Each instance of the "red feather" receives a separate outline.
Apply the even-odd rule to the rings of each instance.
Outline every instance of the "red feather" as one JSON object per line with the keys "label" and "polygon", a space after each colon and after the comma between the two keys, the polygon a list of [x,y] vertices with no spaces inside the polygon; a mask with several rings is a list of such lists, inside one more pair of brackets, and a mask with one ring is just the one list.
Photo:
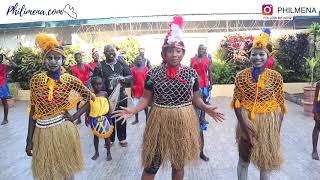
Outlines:
{"label": "red feather", "polygon": [[182,16],[176,16],[173,18],[173,22],[171,23],[177,24],[182,30],[183,26],[183,22],[184,24]]}

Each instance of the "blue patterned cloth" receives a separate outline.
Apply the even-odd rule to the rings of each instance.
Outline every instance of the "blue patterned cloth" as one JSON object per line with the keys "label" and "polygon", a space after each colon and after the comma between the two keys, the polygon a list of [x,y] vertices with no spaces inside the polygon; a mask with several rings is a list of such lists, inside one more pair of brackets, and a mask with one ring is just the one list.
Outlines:
{"label": "blue patterned cloth", "polygon": [[200,132],[206,131],[207,129],[208,128],[206,123],[203,122],[205,121],[200,121]]}
{"label": "blue patterned cloth", "polygon": [[[203,88],[199,88],[199,93],[201,98],[203,99],[205,104],[209,104],[210,103],[209,98],[210,100],[209,87],[205,87]],[[207,127],[208,125],[207,124],[202,121],[204,120],[200,120],[199,124],[200,132],[206,131],[208,127]],[[197,113],[197,115],[200,119],[201,111],[203,110],[197,109],[196,111]]]}
{"label": "blue patterned cloth", "polygon": [[111,135],[113,131],[112,119],[106,115],[104,116],[98,117],[96,118],[90,117],[91,119],[90,125],[94,135],[95,135],[100,138],[109,138]]}
{"label": "blue patterned cloth", "polygon": [[0,99],[7,99],[11,97],[8,85],[5,83],[4,85],[0,87]]}

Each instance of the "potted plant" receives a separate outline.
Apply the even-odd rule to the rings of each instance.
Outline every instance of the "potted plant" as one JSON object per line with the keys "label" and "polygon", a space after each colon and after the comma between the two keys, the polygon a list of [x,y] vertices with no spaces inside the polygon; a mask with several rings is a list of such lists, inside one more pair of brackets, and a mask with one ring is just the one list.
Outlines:
{"label": "potted plant", "polygon": [[307,62],[308,72],[309,70],[310,82],[310,86],[308,87],[304,87],[304,98],[303,100],[304,114],[308,116],[313,116],[313,111],[312,113],[313,107],[313,102],[315,93],[314,80],[314,70],[316,66],[320,60],[320,58],[319,54],[314,57],[310,58],[306,58]]}
{"label": "potted plant", "polygon": [[316,45],[318,36],[320,35],[320,24],[318,23],[313,22],[311,26],[310,27],[310,33],[313,37],[313,49],[312,53],[313,57],[311,58],[306,59],[307,61],[307,65],[309,72],[310,78],[310,82],[311,86],[309,87],[305,87],[304,90],[304,98],[303,100],[304,114],[308,116],[313,116],[313,102],[315,93],[314,82],[314,69],[317,64],[319,61],[320,57],[319,53],[317,53]]}

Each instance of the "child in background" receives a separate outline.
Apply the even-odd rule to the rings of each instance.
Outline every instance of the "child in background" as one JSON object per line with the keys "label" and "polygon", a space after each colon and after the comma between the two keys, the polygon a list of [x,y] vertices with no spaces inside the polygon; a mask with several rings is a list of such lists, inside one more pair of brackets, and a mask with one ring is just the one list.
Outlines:
{"label": "child in background", "polygon": [[[133,101],[133,105],[136,106],[143,95],[144,90],[144,86],[145,80],[147,76],[148,67],[144,66],[143,61],[143,60],[139,55],[135,61],[135,66],[131,68],[131,70],[133,77],[132,95]],[[138,113],[136,113],[135,116],[135,121],[131,123],[133,125],[137,124],[139,121],[138,117]],[[148,108],[145,108],[146,119],[147,119],[148,113]]]}
{"label": "child in background", "polygon": [[112,158],[110,148],[110,137],[113,131],[114,126],[112,125],[112,121],[110,117],[108,116],[107,115],[109,111],[109,103],[107,97],[108,97],[107,92],[103,91],[102,90],[103,85],[102,78],[97,76],[96,76],[91,79],[91,83],[94,93],[96,96],[95,101],[90,101],[90,107],[86,115],[86,126],[90,125],[91,128],[94,135],[94,140],[93,138],[94,143],[95,153],[92,157],[91,160],[96,160],[99,156],[99,138],[103,138],[105,139],[105,143],[107,150],[107,156],[106,160],[108,161],[112,160]]}

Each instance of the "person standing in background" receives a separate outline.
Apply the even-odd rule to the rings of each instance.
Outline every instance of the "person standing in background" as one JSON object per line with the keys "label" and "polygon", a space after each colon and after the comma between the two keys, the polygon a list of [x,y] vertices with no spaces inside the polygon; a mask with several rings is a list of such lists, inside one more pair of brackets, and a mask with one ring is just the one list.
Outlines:
{"label": "person standing in background", "polygon": [[[87,87],[89,87],[90,72],[93,72],[93,69],[87,64],[83,64],[82,56],[81,52],[78,52],[74,54],[75,62],[76,60],[77,64],[73,66],[71,66],[71,74],[76,77]],[[79,117],[79,119],[74,123],[78,124],[81,124],[81,117]],[[78,110],[81,103],[81,100],[77,105],[77,110]]]}
{"label": "person standing in background", "polygon": [[139,56],[141,57],[143,66],[146,67],[148,67],[150,70],[151,66],[151,63],[149,59],[145,58],[145,48],[139,48]]}
{"label": "person standing in background", "polygon": [[[147,76],[148,67],[145,67],[143,64],[142,58],[139,56],[138,56],[134,63],[135,63],[135,66],[131,68],[131,72],[133,76],[133,83],[131,93],[132,91],[133,105],[136,106],[141,98],[142,98],[144,91],[145,80]],[[132,125],[136,124],[139,122],[138,113],[136,113],[135,116],[135,120],[136,121],[132,122]],[[144,109],[146,117],[146,121],[147,120],[148,112],[148,107]]]}
{"label": "person standing in background", "polygon": [[[105,60],[101,61],[94,71],[93,76],[98,76],[103,77],[105,90],[109,96],[110,96],[115,89],[118,83],[120,83],[120,90],[119,99],[117,102],[118,105],[116,109],[119,109],[119,106],[123,107],[127,107],[127,95],[125,91],[125,83],[132,81],[132,75],[130,70],[127,64],[123,62],[116,59],[116,51],[114,47],[110,45],[106,45],[104,48],[104,54],[106,58]],[[122,147],[126,147],[128,144],[126,140],[127,136],[126,131],[126,123],[116,122],[114,118],[112,118],[113,123],[116,127],[113,132],[111,136],[111,144],[115,143],[115,135],[117,134],[119,142]]]}
{"label": "person standing in background", "polygon": [[9,58],[4,54],[0,54],[0,99],[1,99],[4,111],[4,117],[2,122],[1,125],[7,124],[8,122],[8,116],[9,106],[7,100],[7,99],[11,98],[11,97],[8,85],[7,84],[7,65],[3,63],[4,58],[8,59],[11,66],[16,67],[18,66]]}

